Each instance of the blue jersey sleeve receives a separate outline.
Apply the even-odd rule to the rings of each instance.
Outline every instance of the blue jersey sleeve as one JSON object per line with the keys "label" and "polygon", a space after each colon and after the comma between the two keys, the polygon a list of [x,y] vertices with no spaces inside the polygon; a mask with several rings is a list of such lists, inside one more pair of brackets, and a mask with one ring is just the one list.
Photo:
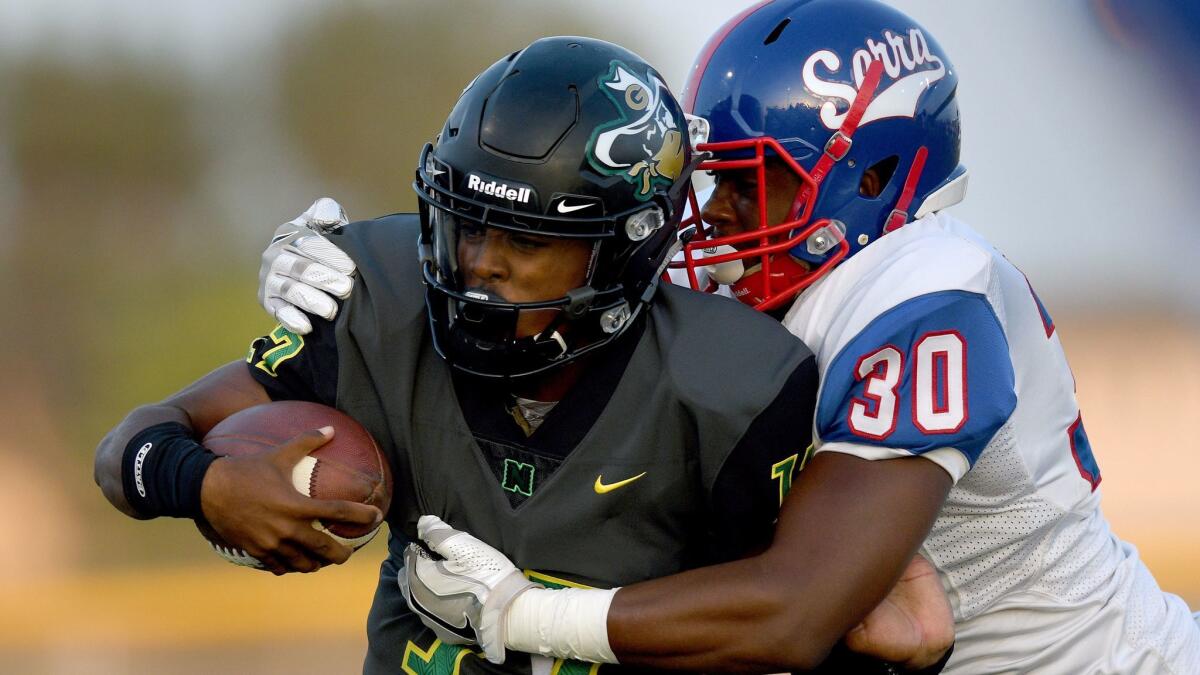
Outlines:
{"label": "blue jersey sleeve", "polygon": [[1000,427],[1006,423],[1016,404],[1014,376],[1006,334],[985,296],[965,291],[942,291],[909,299],[878,316],[846,344],[826,369],[816,417],[817,430],[822,444],[841,443],[888,448],[904,454],[921,454],[944,448],[956,448],[972,466]]}

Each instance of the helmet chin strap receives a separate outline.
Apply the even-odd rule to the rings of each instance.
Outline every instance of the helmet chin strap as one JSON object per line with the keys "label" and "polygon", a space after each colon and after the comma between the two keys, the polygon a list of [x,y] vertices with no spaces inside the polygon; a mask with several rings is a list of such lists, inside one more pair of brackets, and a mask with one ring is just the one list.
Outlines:
{"label": "helmet chin strap", "polygon": [[[481,353],[494,353],[501,351],[511,360],[522,361],[530,357],[555,361],[567,353],[567,344],[558,329],[564,322],[564,311],[558,311],[547,327],[533,336],[504,338],[505,333],[511,335],[516,332],[516,325],[519,319],[519,311],[497,310],[476,304],[473,311],[464,309],[459,312],[462,317],[455,324],[456,341],[462,346]],[[471,289],[465,294],[480,301],[504,299],[484,289]],[[473,323],[484,330],[484,334],[466,327],[468,323]],[[495,337],[487,336],[487,332],[493,332]],[[475,318],[466,319],[469,314]]]}
{"label": "helmet chin strap", "polygon": [[[829,139],[822,154],[809,173],[818,188],[834,164],[845,158],[853,145],[853,136],[857,129],[876,92],[884,70],[883,62],[877,59],[869,66],[863,81],[845,118],[841,127]],[[789,213],[789,220],[796,220],[810,197],[811,188],[807,185],[802,185],[797,191]]]}
{"label": "helmet chin strap", "polygon": [[907,223],[909,218],[908,209],[911,202],[914,197],[917,185],[925,164],[928,153],[927,147],[921,146],[915,154],[902,190],[893,209],[888,218],[883,229],[885,234],[895,230]]}
{"label": "helmet chin strap", "polygon": [[515,344],[523,347],[522,343],[528,343],[528,351],[535,351],[541,356],[550,360],[557,360],[567,353],[568,347],[565,339],[558,329],[565,323],[564,312],[558,312],[553,320],[540,332],[530,337],[516,339]]}
{"label": "helmet chin strap", "polygon": [[749,271],[731,285],[731,290],[735,298],[758,309],[770,309],[782,303],[771,301],[776,291],[782,291],[802,281],[811,271],[807,266],[786,253],[773,259],[766,281],[769,294],[763,294],[762,271],[761,264],[751,267]]}
{"label": "helmet chin strap", "polygon": [[491,364],[484,372],[502,372],[501,365],[507,365],[513,372],[519,372],[534,363],[552,363],[562,358],[568,351],[566,341],[557,329],[560,319],[556,321],[536,335],[514,339],[501,349],[498,343],[476,335],[458,325],[449,330],[449,336],[456,349],[458,358],[468,371],[474,371],[482,365]]}
{"label": "helmet chin strap", "polygon": [[[721,285],[735,285],[745,274],[745,268],[742,259],[734,259],[727,262],[714,264],[706,266],[709,280]],[[700,249],[707,257],[736,253],[736,249],[728,245],[722,245],[709,249]]]}

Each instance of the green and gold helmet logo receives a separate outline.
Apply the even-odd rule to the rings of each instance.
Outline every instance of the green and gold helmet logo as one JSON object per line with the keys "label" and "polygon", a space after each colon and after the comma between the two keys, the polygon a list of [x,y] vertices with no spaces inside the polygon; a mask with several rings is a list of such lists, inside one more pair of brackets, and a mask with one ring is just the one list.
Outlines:
{"label": "green and gold helmet logo", "polygon": [[607,74],[599,80],[601,88],[620,112],[622,118],[602,125],[593,132],[588,147],[588,159],[595,170],[607,175],[620,175],[635,187],[635,197],[644,201],[650,197],[657,186],[668,186],[681,176],[685,159],[684,138],[678,123],[682,116],[673,97],[664,83],[650,70],[641,78],[628,65],[614,60]]}

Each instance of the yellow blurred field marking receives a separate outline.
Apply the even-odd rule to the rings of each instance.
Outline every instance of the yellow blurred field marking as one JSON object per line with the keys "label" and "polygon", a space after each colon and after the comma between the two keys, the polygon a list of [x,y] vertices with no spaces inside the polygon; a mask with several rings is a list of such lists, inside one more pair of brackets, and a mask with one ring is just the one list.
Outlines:
{"label": "yellow blurred field marking", "polygon": [[378,576],[378,560],[366,559],[324,569],[315,574],[275,577],[267,573],[225,565],[119,571],[17,585],[0,581],[0,648],[28,648],[54,644],[118,646],[184,647],[208,644],[319,636],[327,638],[354,638],[364,634],[365,620]]}

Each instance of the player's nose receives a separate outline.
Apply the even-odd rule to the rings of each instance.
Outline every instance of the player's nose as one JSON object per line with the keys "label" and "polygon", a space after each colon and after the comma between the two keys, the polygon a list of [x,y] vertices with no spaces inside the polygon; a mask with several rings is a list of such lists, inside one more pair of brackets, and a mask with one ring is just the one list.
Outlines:
{"label": "player's nose", "polygon": [[496,230],[489,230],[486,235],[460,245],[460,265],[468,275],[468,286],[501,281],[507,278],[510,269],[505,253],[504,233]]}
{"label": "player's nose", "polygon": [[719,183],[709,199],[701,210],[701,217],[704,222],[714,227],[718,236],[726,236],[737,232],[737,216],[732,204],[731,195],[732,189]]}

